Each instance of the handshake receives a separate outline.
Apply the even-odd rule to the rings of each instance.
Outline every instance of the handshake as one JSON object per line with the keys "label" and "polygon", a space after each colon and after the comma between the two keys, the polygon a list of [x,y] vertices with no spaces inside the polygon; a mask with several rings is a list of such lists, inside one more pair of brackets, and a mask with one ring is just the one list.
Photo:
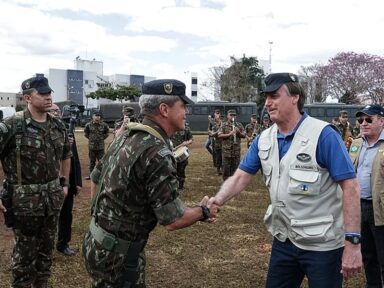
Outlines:
{"label": "handshake", "polygon": [[217,218],[217,216],[220,210],[220,207],[216,202],[215,196],[210,198],[208,196],[204,196],[204,198],[200,201],[199,205],[202,209],[203,213],[203,217],[200,221],[211,223],[212,223],[216,222]]}

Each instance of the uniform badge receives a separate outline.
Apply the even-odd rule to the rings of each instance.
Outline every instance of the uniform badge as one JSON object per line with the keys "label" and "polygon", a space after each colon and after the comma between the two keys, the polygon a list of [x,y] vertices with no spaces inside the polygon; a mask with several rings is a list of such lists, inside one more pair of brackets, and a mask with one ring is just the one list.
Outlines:
{"label": "uniform badge", "polygon": [[304,184],[300,184],[299,187],[300,190],[304,192],[307,192],[309,189],[308,185]]}
{"label": "uniform badge", "polygon": [[171,83],[166,83],[162,86],[164,87],[164,91],[168,94],[171,94],[173,89],[173,84]]}
{"label": "uniform badge", "polygon": [[301,153],[296,156],[296,157],[299,161],[304,162],[309,162],[311,160],[311,156],[305,153]]}
{"label": "uniform badge", "polygon": [[350,149],[351,152],[357,152],[359,147],[360,146],[355,145],[352,145]]}
{"label": "uniform badge", "polygon": [[25,84],[25,88],[28,89],[30,88],[30,83],[28,80]]}
{"label": "uniform badge", "polygon": [[173,153],[167,148],[162,148],[164,149],[161,149],[158,153],[160,156],[164,158],[164,157],[168,155],[172,155],[173,157]]}
{"label": "uniform badge", "polygon": [[289,75],[290,79],[294,82],[297,82],[297,77],[293,74],[289,73]]}

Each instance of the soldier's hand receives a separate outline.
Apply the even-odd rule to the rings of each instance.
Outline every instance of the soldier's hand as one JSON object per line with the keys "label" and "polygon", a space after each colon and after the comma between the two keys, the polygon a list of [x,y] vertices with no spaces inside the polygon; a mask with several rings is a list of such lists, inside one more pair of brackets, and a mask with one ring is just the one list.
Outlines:
{"label": "soldier's hand", "polygon": [[3,205],[1,198],[0,201],[0,209],[4,214],[7,210]]}

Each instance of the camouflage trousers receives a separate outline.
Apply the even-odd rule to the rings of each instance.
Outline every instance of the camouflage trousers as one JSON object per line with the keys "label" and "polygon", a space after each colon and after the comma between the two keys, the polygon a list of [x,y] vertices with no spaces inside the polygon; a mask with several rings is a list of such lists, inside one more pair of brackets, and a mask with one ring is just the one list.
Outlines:
{"label": "camouflage trousers", "polygon": [[188,164],[188,158],[187,160],[180,162],[177,163],[177,177],[179,184],[178,188],[181,189],[185,188],[184,187],[184,184],[186,177],[185,171]]}
{"label": "camouflage trousers", "polygon": [[[12,287],[16,288],[21,287],[30,287],[31,284],[43,283],[47,283],[51,274],[50,270],[52,263],[52,256],[58,220],[58,212],[57,214],[45,216],[14,216],[15,220],[13,228],[15,239],[15,244],[12,257],[12,270],[13,280]],[[37,285],[36,287],[41,287]]]}
{"label": "camouflage trousers", "polygon": [[146,261],[144,249],[140,253],[136,270],[136,283],[129,285],[125,282],[126,273],[130,268],[127,262],[127,255],[104,249],[92,236],[90,232],[87,232],[83,242],[83,256],[85,260],[85,266],[91,278],[91,288],[145,288],[145,269]]}
{"label": "camouflage trousers", "polygon": [[91,174],[96,164],[96,161],[100,161],[100,160],[104,155],[104,150],[89,150],[90,169],[90,174]]}
{"label": "camouflage trousers", "polygon": [[231,176],[232,176],[238,167],[240,162],[240,155],[230,156],[223,155],[222,157],[223,171],[223,179],[224,181]]}
{"label": "camouflage trousers", "polygon": [[214,167],[219,168],[217,169],[222,168],[222,150],[220,146],[220,149],[216,148],[215,147],[213,151],[214,155]]}

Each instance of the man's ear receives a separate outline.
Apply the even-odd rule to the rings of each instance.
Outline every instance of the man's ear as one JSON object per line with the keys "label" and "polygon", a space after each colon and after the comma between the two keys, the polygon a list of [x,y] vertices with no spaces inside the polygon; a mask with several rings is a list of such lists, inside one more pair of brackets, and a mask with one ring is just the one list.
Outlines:
{"label": "man's ear", "polygon": [[169,110],[169,106],[167,104],[163,103],[162,102],[159,106],[159,111],[161,116],[162,115],[164,117],[168,117]]}
{"label": "man's ear", "polygon": [[31,98],[31,95],[25,94],[23,95],[25,102],[29,103]]}

